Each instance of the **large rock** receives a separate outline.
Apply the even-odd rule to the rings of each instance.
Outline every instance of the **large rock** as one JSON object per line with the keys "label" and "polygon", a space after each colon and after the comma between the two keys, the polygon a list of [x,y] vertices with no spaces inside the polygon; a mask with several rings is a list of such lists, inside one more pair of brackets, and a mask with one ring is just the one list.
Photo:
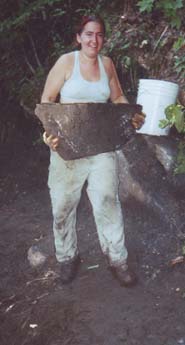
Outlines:
{"label": "large rock", "polygon": [[55,103],[53,104],[38,104],[36,108],[35,113],[42,122],[46,132],[60,138],[59,145],[57,150],[63,159],[70,160],[84,157],[100,153],[112,151],[119,148],[135,135],[135,130],[131,123],[132,118],[135,113],[141,113],[142,107],[139,105],[100,103],[62,104]]}
{"label": "large rock", "polygon": [[123,148],[118,154],[119,158],[120,199],[124,202],[130,197],[134,198],[145,206],[146,210],[149,209],[157,213],[166,224],[178,230],[179,234],[180,234],[184,231],[185,219],[183,215],[183,208],[181,207],[184,193],[185,193],[185,174],[182,176],[174,175],[174,167],[177,151],[177,142],[174,138],[168,137],[157,137],[138,134],[130,141]]}

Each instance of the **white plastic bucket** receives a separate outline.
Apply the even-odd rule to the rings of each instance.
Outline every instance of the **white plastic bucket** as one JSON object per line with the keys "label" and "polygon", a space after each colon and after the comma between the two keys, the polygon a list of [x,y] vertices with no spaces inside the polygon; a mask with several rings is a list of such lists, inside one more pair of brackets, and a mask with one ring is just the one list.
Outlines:
{"label": "white plastic bucket", "polygon": [[136,132],[140,133],[154,135],[168,135],[169,131],[169,127],[162,129],[159,126],[159,121],[166,118],[165,113],[165,108],[169,105],[175,103],[178,95],[179,88],[178,84],[171,82],[153,79],[140,79],[139,82],[137,100],[137,104],[142,105],[143,111],[146,115],[145,122],[141,129]]}

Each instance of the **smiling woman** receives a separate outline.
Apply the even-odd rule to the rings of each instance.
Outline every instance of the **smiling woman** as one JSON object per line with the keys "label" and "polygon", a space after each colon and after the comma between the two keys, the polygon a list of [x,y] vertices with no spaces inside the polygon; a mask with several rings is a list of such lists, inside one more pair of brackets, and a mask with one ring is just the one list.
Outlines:
{"label": "smiling woman", "polygon": [[[93,156],[66,162],[55,152],[59,142],[58,138],[54,138],[44,133],[44,141],[51,147],[51,155],[48,184],[50,189],[50,193],[54,220],[53,225],[56,253],[56,257],[61,266],[61,279],[62,283],[69,283],[75,276],[80,262],[77,244],[76,225],[76,210],[80,199],[83,186],[86,180],[88,184],[87,191],[92,207],[100,243],[103,252],[108,258],[110,268],[118,279],[121,285],[130,286],[134,284],[136,280],[134,275],[127,266],[127,250],[125,246],[125,242],[123,218],[121,207],[118,196],[118,183],[117,156],[116,152],[112,152],[104,153]],[[57,95],[60,94],[60,103],[106,103],[109,99],[115,103],[128,103],[121,88],[113,62],[109,57],[98,55],[103,45],[105,33],[105,26],[101,18],[96,16],[84,17],[76,35],[76,39],[80,46],[80,50],[66,54],[60,57],[48,75],[42,97],[41,102],[55,102]]]}
{"label": "smiling woman", "polygon": [[84,80],[93,82],[100,80],[101,68],[105,73],[107,78],[108,86],[110,90],[110,96],[104,101],[107,101],[109,97],[111,101],[115,103],[128,103],[128,102],[122,91],[113,62],[109,57],[98,55],[103,46],[105,33],[105,24],[99,16],[92,16],[88,17],[84,17],[77,30],[76,39],[80,46],[80,50],[76,52],[78,53],[77,60],[74,52],[65,54],[60,57],[50,72],[47,79],[42,97],[42,102],[54,102],[58,94],[64,85],[72,76],[73,72],[76,67],[76,60],[78,64],[79,62],[80,74],[84,79]]}

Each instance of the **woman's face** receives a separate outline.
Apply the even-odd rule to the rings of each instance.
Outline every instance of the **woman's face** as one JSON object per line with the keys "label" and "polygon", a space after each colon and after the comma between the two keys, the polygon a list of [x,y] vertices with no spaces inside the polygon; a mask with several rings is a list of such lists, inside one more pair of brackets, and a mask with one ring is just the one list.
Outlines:
{"label": "woman's face", "polygon": [[104,39],[104,35],[103,30],[101,24],[94,22],[90,21],[92,22],[89,22],[85,25],[83,30],[81,34],[77,34],[77,41],[80,45],[81,43],[81,49],[86,55],[90,57],[94,57],[97,56],[103,45]]}

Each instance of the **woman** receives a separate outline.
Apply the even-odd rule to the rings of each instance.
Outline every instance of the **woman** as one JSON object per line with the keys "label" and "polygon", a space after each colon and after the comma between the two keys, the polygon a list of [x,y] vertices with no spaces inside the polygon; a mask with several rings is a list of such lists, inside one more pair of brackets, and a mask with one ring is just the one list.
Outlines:
{"label": "woman", "polygon": [[[127,251],[125,244],[123,218],[120,203],[118,197],[118,182],[117,161],[116,152],[104,153],[89,157],[66,162],[57,154],[56,149],[58,142],[58,138],[54,138],[44,133],[43,137],[46,144],[50,146],[51,150],[48,185],[49,185],[52,205],[53,217],[53,227],[56,253],[56,257],[61,266],[61,279],[62,283],[68,283],[75,277],[80,261],[78,252],[76,230],[76,210],[80,200],[82,187],[87,180],[88,185],[87,190],[89,199],[92,205],[94,217],[101,247],[104,254],[108,257],[110,268],[119,281],[121,285],[130,286],[136,282],[135,276],[129,269],[127,263]],[[41,101],[42,103],[55,102],[57,95],[60,94],[60,102],[65,103],[98,102],[106,103],[109,99],[114,103],[129,103],[124,95],[119,82],[114,65],[111,59],[107,57],[98,55],[104,43],[105,27],[101,18],[97,16],[84,17],[76,36],[77,41],[81,50],[62,55],[56,63],[49,73],[44,89]],[[132,120],[135,127],[143,122],[142,115]]]}

